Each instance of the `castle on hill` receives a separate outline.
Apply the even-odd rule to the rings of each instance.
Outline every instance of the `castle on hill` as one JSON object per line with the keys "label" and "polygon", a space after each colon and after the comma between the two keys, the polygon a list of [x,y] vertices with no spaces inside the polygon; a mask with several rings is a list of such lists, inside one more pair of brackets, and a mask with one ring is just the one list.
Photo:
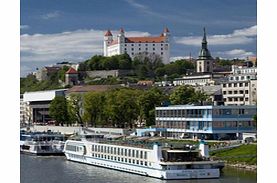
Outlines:
{"label": "castle on hill", "polygon": [[126,37],[123,28],[121,28],[118,33],[116,38],[114,37],[110,30],[107,31],[104,36],[104,56],[110,56],[122,54],[127,53],[132,59],[136,56],[142,54],[151,55],[149,54],[157,55],[161,57],[164,64],[165,63],[166,64],[170,62],[170,45],[169,41],[170,35],[168,28],[165,28],[161,34],[157,37]]}

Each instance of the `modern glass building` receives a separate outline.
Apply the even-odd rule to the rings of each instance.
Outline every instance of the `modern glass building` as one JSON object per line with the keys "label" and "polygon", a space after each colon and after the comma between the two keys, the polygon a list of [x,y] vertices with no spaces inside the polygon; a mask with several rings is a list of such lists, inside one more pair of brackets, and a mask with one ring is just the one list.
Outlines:
{"label": "modern glass building", "polygon": [[156,128],[165,128],[166,130],[163,135],[170,137],[180,138],[185,137],[193,137],[211,139],[216,139],[224,137],[227,137],[235,139],[236,137],[240,137],[242,133],[247,132],[256,132],[256,122],[252,119],[257,113],[257,106],[202,106],[180,105],[174,106],[162,107],[156,107],[155,111]]}

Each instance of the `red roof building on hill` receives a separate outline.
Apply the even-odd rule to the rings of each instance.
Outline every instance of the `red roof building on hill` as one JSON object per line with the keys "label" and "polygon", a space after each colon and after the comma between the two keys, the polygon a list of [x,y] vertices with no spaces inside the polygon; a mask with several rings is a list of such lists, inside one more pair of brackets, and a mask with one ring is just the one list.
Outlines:
{"label": "red roof building on hill", "polygon": [[105,33],[104,38],[104,56],[111,56],[118,55],[126,53],[133,59],[137,56],[141,54],[151,55],[155,55],[161,58],[163,62],[164,63],[168,63],[170,62],[169,57],[170,59],[170,40],[169,42],[170,34],[169,30],[166,26],[160,36],[138,37],[127,37],[125,36],[125,32],[123,28],[120,28],[120,29],[116,37],[113,37],[111,31],[109,30]]}
{"label": "red roof building on hill", "polygon": [[70,67],[68,71],[67,70],[66,74],[78,74],[78,73],[74,68]]}

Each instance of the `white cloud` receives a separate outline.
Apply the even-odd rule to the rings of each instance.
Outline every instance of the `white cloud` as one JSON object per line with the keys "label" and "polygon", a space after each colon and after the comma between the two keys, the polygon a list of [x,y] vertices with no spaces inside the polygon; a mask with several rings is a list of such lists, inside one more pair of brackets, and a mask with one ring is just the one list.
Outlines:
{"label": "white cloud", "polygon": [[[255,41],[257,34],[257,27],[256,25],[251,27],[237,30],[234,30],[233,33],[224,35],[210,35],[212,36],[207,35],[207,40],[209,45],[227,45],[244,44],[253,43],[251,42]],[[203,37],[201,36],[190,36],[186,37],[174,37],[175,42],[181,44],[195,46],[199,46]]]}
{"label": "white cloud", "polygon": [[59,11],[56,11],[52,12],[42,15],[41,16],[42,19],[46,19],[47,20],[48,19],[55,18],[60,16],[60,12]]}
{"label": "white cloud", "polygon": [[241,58],[241,59],[245,58],[249,56],[253,56],[256,55],[252,52],[249,52],[242,49],[235,49],[231,50],[222,52],[217,52],[218,55],[223,58]]}
{"label": "white cloud", "polygon": [[31,27],[28,25],[20,25],[20,29],[29,29]]}
{"label": "white cloud", "polygon": [[[33,34],[35,35],[24,34],[20,36],[20,40],[21,62],[22,66],[28,63],[28,64],[32,63],[37,64],[42,62],[49,63],[54,63],[58,62],[62,60],[69,60],[75,62],[79,61],[83,61],[89,58],[93,55],[103,53],[103,36],[106,31],[98,30],[78,30],[70,32],[65,32],[53,34]],[[126,32],[126,36],[149,36],[150,34],[146,32],[132,31]],[[112,32],[115,37],[118,32],[118,30]]]}

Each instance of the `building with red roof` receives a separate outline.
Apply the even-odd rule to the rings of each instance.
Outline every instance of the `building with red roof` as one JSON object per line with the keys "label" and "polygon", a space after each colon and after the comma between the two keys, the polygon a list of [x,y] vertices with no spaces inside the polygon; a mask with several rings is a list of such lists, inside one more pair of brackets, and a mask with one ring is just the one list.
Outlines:
{"label": "building with red roof", "polygon": [[65,74],[65,84],[68,85],[74,85],[78,84],[78,72],[73,68],[71,66]]}
{"label": "building with red roof", "polygon": [[163,31],[159,36],[143,37],[127,37],[125,36],[125,32],[123,28],[120,28],[120,29],[116,38],[113,37],[113,35],[109,29],[104,35],[104,56],[110,56],[117,55],[125,53],[129,54],[129,55],[132,59],[136,56],[143,54],[149,55],[152,54],[160,56],[162,59],[163,63],[169,63],[170,53],[170,45],[169,41],[170,33],[168,28],[166,27]]}

